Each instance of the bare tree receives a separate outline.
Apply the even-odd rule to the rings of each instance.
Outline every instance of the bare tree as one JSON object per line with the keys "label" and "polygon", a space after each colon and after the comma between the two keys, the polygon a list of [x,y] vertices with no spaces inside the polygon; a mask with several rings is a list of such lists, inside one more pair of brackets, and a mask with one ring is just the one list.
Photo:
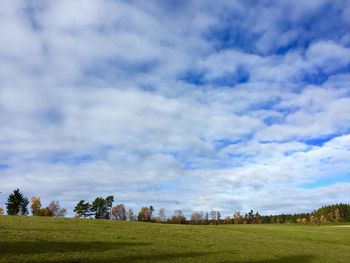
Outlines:
{"label": "bare tree", "polygon": [[166,216],[165,209],[164,208],[160,208],[159,211],[158,215],[160,219],[161,223],[162,222],[166,221]]}
{"label": "bare tree", "polygon": [[134,221],[135,219],[133,210],[130,208],[129,207],[127,214],[127,216],[130,221]]}
{"label": "bare tree", "polygon": [[210,214],[212,222],[213,221],[217,221],[214,223],[218,224],[220,220],[221,215],[219,211],[211,211]]}
{"label": "bare tree", "polygon": [[196,211],[192,213],[191,218],[191,223],[197,224],[201,224],[203,222],[204,214],[202,211]]}
{"label": "bare tree", "polygon": [[52,216],[57,217],[64,217],[66,215],[67,211],[65,208],[61,208],[59,202],[60,201],[51,201],[48,207],[47,208],[52,214]]}

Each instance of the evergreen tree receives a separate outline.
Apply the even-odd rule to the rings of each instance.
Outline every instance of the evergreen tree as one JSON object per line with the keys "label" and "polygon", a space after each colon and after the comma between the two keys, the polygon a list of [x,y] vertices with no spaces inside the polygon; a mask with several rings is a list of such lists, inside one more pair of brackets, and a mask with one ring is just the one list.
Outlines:
{"label": "evergreen tree", "polygon": [[94,214],[96,219],[104,219],[106,214],[107,210],[106,200],[105,199],[101,197],[97,197],[93,202],[91,208],[91,209]]}
{"label": "evergreen tree", "polygon": [[105,200],[106,207],[106,211],[104,217],[106,219],[110,219],[111,217],[112,208],[114,200],[114,197],[112,196],[108,196]]}
{"label": "evergreen tree", "polygon": [[149,208],[149,213],[150,211],[149,218],[150,216],[149,221],[151,221],[153,216],[153,212],[155,211],[154,207],[151,205]]}
{"label": "evergreen tree", "polygon": [[12,194],[10,194],[7,200],[6,207],[7,205],[7,214],[10,215],[26,215],[28,214],[28,210],[27,207],[29,203],[28,199],[25,197],[23,195],[20,191],[19,189],[15,189]]}

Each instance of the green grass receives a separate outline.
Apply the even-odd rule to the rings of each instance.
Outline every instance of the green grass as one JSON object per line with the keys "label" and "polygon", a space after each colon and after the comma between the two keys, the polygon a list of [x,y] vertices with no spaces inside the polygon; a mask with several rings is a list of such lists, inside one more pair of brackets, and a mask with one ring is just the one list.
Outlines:
{"label": "green grass", "polygon": [[319,227],[290,224],[282,225],[230,225],[208,226],[167,225],[147,223],[84,219],[67,219],[32,217],[17,217],[1,216],[0,221],[0,262],[246,262],[255,262],[259,263],[272,262],[346,262],[350,262],[350,228],[342,227],[323,226]]}

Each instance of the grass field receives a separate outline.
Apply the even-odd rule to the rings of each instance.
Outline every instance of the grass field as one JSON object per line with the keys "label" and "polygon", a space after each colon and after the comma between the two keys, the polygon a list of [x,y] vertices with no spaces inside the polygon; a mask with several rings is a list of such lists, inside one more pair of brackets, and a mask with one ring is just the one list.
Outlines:
{"label": "grass field", "polygon": [[230,225],[208,226],[167,225],[147,223],[82,219],[67,219],[32,217],[15,217],[1,216],[0,221],[0,262],[247,262],[296,262],[343,262],[350,263],[350,228],[326,226],[317,227],[298,225]]}

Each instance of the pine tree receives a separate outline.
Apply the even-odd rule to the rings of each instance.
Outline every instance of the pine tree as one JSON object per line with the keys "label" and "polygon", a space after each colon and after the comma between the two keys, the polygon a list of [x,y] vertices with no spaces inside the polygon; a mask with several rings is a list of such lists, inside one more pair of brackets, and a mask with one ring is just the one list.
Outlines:
{"label": "pine tree", "polygon": [[26,215],[28,214],[28,210],[27,207],[29,203],[28,199],[25,197],[23,195],[20,191],[19,189],[15,189],[12,194],[9,195],[6,205],[7,207],[7,214],[10,215]]}

